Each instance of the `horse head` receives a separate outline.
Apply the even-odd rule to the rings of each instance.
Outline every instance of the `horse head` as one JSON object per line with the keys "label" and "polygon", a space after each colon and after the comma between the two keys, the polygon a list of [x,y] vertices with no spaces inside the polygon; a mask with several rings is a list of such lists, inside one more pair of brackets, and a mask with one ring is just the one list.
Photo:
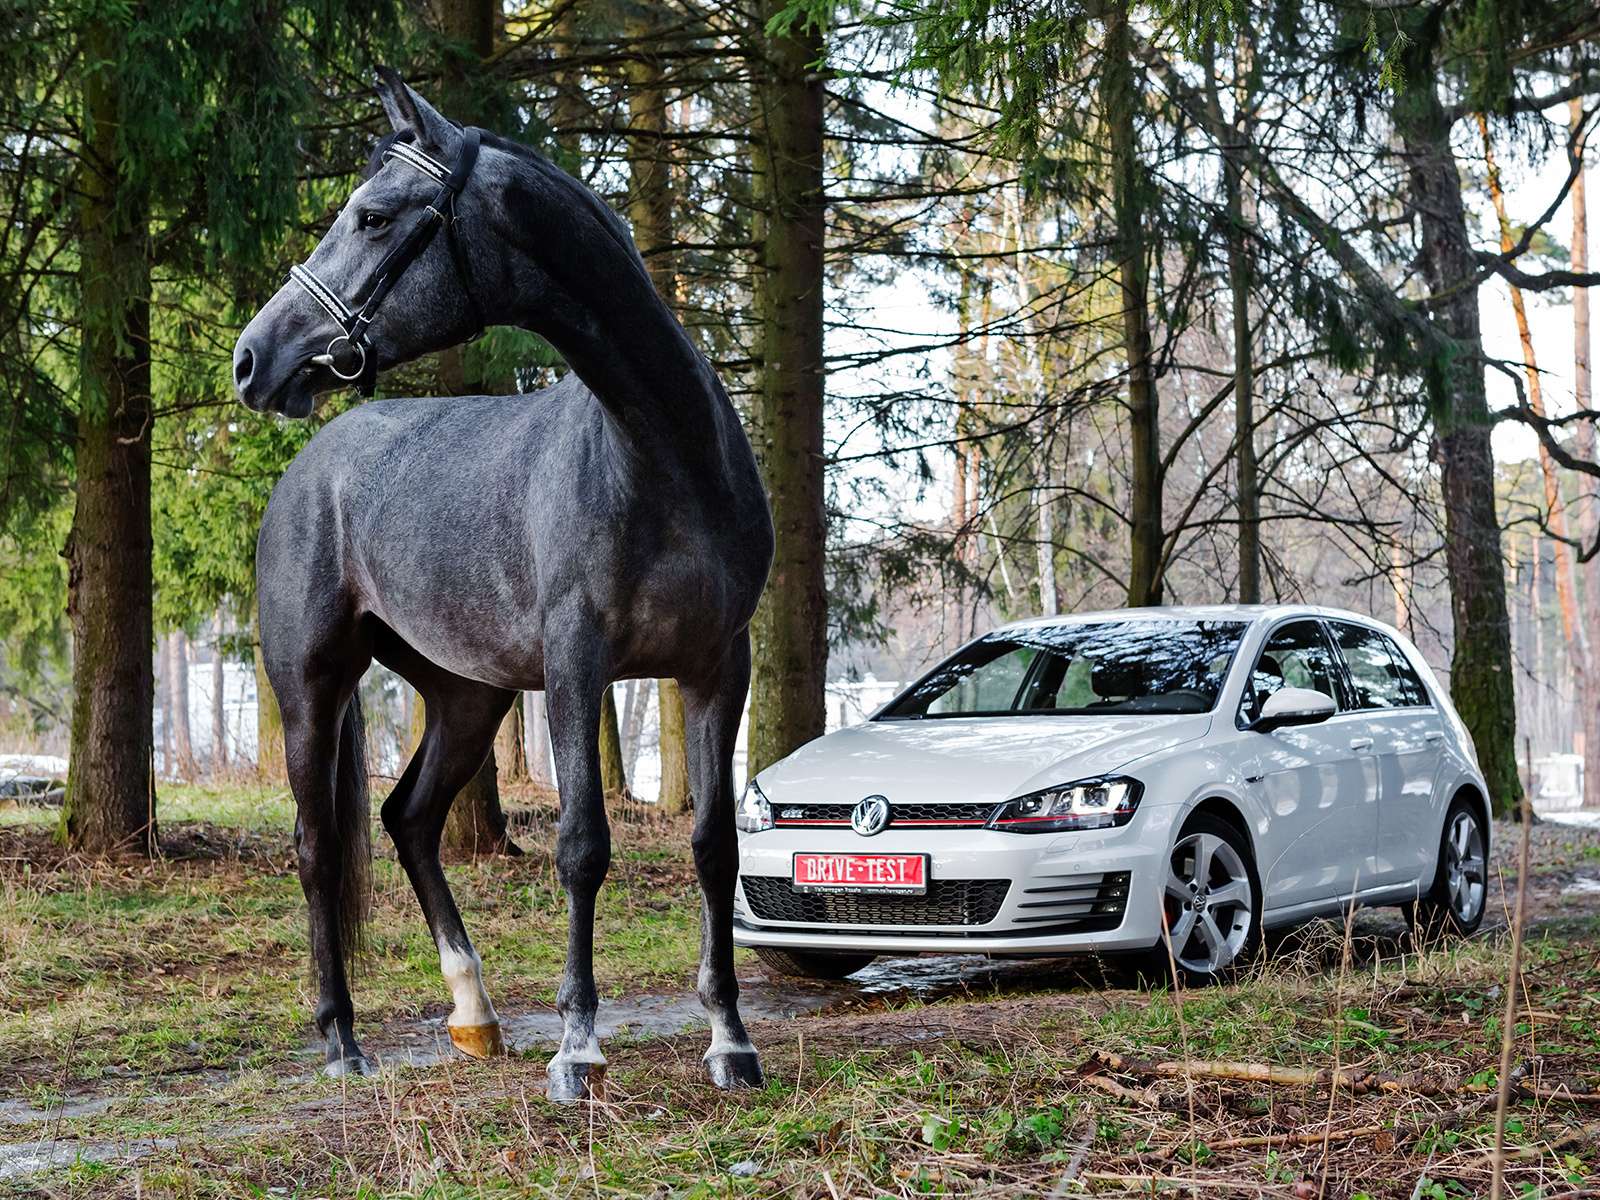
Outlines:
{"label": "horse head", "polygon": [[254,411],[278,411],[297,418],[310,415],[316,395],[352,384],[369,394],[378,370],[463,341],[482,331],[484,320],[470,277],[472,255],[466,234],[486,217],[483,171],[476,170],[478,131],[461,129],[443,117],[391,69],[382,68],[376,86],[395,133],[381,142],[361,182],[311,256],[249,322],[234,350],[234,380],[239,400]]}

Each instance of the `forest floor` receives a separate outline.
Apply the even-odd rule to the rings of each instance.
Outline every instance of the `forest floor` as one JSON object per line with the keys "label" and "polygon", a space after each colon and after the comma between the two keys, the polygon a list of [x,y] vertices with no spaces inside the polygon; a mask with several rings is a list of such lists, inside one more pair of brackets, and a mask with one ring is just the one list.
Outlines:
{"label": "forest floor", "polygon": [[[86,862],[52,845],[48,810],[0,810],[0,1195],[650,1198],[1154,1195],[1442,1199],[1488,1194],[1509,941],[1505,905],[1517,834],[1501,828],[1489,922],[1474,940],[1410,954],[1397,912],[1359,912],[1348,928],[1320,922],[1273,946],[1243,982],[1203,991],[1150,990],[1113,962],[941,956],[881,961],[840,985],[777,978],[741,951],[743,1003],[769,1078],[765,1089],[722,1095],[703,1076],[705,1032],[692,996],[698,908],[684,822],[618,821],[613,872],[601,899],[597,955],[609,1065],[603,1100],[557,1109],[542,1097],[565,925],[549,810],[528,798],[517,833],[525,858],[453,863],[448,870],[515,1048],[510,1058],[474,1063],[451,1051],[440,1024],[448,1008],[435,954],[408,888],[380,835],[371,953],[355,985],[362,1043],[385,1062],[377,1077],[328,1081],[311,1038],[303,905],[292,863],[288,796],[252,787],[165,789],[160,859]],[[1600,829],[1543,823],[1534,830],[1530,930],[1516,1047],[1518,1085],[1507,1123],[1507,1197],[1600,1197]]]}

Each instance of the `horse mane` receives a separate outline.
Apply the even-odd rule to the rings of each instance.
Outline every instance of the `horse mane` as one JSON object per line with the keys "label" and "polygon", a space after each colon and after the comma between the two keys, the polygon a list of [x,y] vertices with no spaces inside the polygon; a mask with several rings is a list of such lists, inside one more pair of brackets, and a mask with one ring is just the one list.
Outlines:
{"label": "horse mane", "polygon": [[566,171],[552,163],[535,149],[523,143],[484,129],[481,133],[482,143],[527,163],[553,187],[566,193],[585,207],[636,266],[644,279],[649,280],[649,273],[633,239],[631,232],[620,216],[591,189]]}

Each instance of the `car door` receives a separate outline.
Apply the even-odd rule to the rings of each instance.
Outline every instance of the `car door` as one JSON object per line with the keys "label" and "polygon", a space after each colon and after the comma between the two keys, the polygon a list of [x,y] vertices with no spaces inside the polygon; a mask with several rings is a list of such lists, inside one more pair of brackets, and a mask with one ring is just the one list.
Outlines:
{"label": "car door", "polygon": [[1267,909],[1281,909],[1347,895],[1365,875],[1376,837],[1376,772],[1364,715],[1352,710],[1342,687],[1334,650],[1319,620],[1306,618],[1288,622],[1270,631],[1247,682],[1238,720],[1241,729],[1254,722],[1269,695],[1285,686],[1309,688],[1335,698],[1342,711],[1319,723],[1245,734],[1253,746],[1256,765],[1250,779],[1268,815],[1268,829],[1259,840],[1259,868]]}
{"label": "car door", "polygon": [[1379,630],[1345,621],[1328,622],[1352,687],[1354,703],[1367,720],[1379,767],[1377,838],[1370,877],[1375,886],[1410,882],[1431,868],[1437,848],[1434,790],[1444,736],[1443,720],[1427,688],[1397,643]]}

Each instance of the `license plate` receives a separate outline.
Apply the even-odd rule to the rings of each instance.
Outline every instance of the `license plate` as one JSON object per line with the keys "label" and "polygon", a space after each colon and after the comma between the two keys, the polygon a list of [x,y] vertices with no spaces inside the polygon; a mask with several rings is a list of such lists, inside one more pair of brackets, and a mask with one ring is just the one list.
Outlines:
{"label": "license plate", "polygon": [[929,856],[924,854],[900,855],[820,854],[796,853],[793,859],[792,889],[799,893],[922,895],[926,893],[929,870]]}

